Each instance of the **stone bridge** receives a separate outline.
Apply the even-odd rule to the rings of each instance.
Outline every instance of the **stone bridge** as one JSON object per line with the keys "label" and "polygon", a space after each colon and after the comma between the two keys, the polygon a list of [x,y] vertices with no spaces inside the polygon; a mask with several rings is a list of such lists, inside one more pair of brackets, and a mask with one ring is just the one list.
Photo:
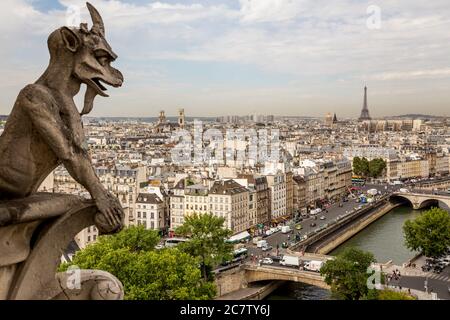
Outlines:
{"label": "stone bridge", "polygon": [[244,267],[245,271],[245,279],[247,283],[259,282],[260,281],[284,281],[299,282],[315,286],[326,289],[329,289],[329,287],[324,281],[324,279],[319,273],[315,272],[303,271],[298,269],[285,267],[245,265]]}
{"label": "stone bridge", "polygon": [[439,201],[450,207],[450,196],[422,193],[416,193],[396,192],[391,195],[391,200],[399,199],[406,200],[412,204],[413,209],[418,210],[430,206],[438,206]]}

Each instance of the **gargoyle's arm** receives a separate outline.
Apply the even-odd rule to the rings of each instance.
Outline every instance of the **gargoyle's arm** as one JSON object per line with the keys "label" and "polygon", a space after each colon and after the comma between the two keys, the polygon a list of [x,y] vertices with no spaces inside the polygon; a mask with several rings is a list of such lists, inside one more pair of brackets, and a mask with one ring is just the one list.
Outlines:
{"label": "gargoyle's arm", "polygon": [[[28,114],[35,128],[51,149],[55,154],[63,163],[73,178],[87,189],[94,200],[98,200],[108,197],[108,193],[99,180],[93,168],[87,151],[77,144],[73,136],[74,133],[69,131],[63,122],[59,114],[57,107],[50,101],[37,90],[32,90],[31,94],[25,94],[22,105]],[[80,131],[82,129],[80,124]]]}

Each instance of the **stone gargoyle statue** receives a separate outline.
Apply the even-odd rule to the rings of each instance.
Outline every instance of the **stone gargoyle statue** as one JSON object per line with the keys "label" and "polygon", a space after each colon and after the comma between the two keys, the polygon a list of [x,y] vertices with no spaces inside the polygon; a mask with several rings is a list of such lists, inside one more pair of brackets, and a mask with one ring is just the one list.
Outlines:
{"label": "stone gargoyle statue", "polygon": [[[77,28],[62,27],[52,33],[48,39],[50,58],[49,66],[40,78],[33,84],[28,85],[20,92],[0,138],[0,299],[123,299],[123,289],[121,283],[113,276],[103,271],[83,270],[80,276],[81,286],[69,291],[66,281],[67,275],[56,273],[62,253],[77,233],[91,225],[96,225],[102,235],[120,231],[124,223],[124,212],[117,198],[110,194],[101,183],[94,170],[88,152],[81,117],[92,110],[94,99],[97,95],[108,97],[104,84],[119,88],[124,80],[121,72],[110,65],[117,57],[106,40],[104,23],[99,13],[91,4],[87,4],[93,23],[91,30],[84,22]],[[42,182],[55,168],[63,164],[73,178],[88,190],[92,199],[87,200],[71,195],[36,193]],[[87,86],[83,110],[81,115],[73,101],[83,83]]]}

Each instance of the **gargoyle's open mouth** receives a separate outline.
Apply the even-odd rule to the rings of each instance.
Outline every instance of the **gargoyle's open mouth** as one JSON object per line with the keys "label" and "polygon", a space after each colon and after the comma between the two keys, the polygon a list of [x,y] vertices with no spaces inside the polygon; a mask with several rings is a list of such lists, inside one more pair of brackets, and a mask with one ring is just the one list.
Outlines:
{"label": "gargoyle's open mouth", "polygon": [[96,85],[103,91],[107,91],[107,88],[102,85],[101,80],[100,78],[94,78],[93,80]]}
{"label": "gargoyle's open mouth", "polygon": [[99,95],[106,97],[109,95],[104,92],[108,90],[107,89],[102,83],[102,82],[108,85],[113,85],[111,84],[110,84],[104,80],[99,78],[94,78],[92,79],[91,80],[92,84],[94,85],[96,90]]}

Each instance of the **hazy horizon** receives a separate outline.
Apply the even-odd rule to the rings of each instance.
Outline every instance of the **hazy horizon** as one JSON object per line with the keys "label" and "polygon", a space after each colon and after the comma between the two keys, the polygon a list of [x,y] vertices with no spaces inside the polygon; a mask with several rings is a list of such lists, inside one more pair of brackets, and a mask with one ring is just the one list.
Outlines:
{"label": "hazy horizon", "polygon": [[[216,117],[226,115],[272,114],[276,116],[303,116],[322,117],[329,112],[343,118],[357,118],[362,108],[364,85],[368,86],[370,114],[375,118],[408,114],[423,114],[449,117],[450,95],[450,8],[447,0],[382,0],[374,2],[361,0],[341,0],[338,4],[323,0],[163,0],[159,1],[141,0],[91,0],[105,20],[107,38],[119,58],[114,64],[125,76],[124,86],[119,89],[109,89],[110,98],[97,97],[92,117],[157,117],[159,110],[165,110],[167,115],[175,115],[178,108],[184,108],[187,116],[198,117]],[[0,16],[0,35],[2,42],[0,53],[0,114],[9,114],[20,89],[36,80],[44,71],[48,63],[47,37],[55,28],[73,23],[72,6],[77,5],[81,10],[81,22],[91,23],[83,0],[4,0]],[[83,92],[75,100],[81,106]],[[376,8],[370,5],[377,5],[380,10],[379,21]]]}

